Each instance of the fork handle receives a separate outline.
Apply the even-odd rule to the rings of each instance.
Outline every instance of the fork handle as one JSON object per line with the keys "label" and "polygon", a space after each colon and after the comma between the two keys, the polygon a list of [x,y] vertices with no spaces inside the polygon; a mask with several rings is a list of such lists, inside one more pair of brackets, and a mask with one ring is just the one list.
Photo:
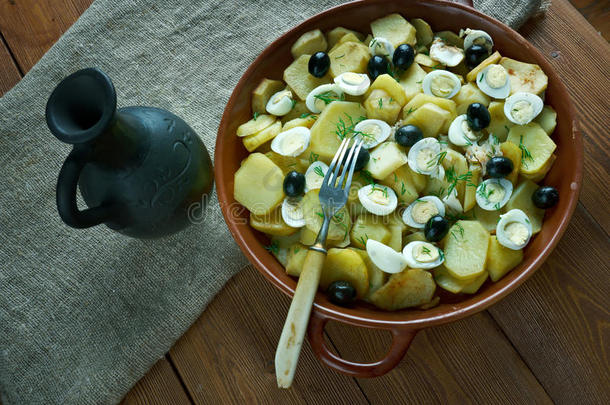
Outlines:
{"label": "fork handle", "polygon": [[305,259],[303,266],[287,317],[280,338],[275,357],[275,370],[278,387],[283,388],[289,388],[292,383],[308,323],[315,295],[318,288],[322,268],[326,255],[326,251],[321,243],[316,243],[310,248]]}

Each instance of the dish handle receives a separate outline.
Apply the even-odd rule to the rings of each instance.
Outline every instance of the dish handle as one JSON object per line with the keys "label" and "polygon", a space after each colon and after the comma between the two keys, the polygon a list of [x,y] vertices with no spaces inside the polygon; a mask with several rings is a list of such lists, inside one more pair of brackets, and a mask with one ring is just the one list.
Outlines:
{"label": "dish handle", "polygon": [[474,9],[473,0],[449,0],[450,2],[454,2],[462,4],[468,6]]}
{"label": "dish handle", "polygon": [[308,336],[313,350],[316,356],[327,366],[337,371],[349,376],[361,378],[368,378],[380,376],[385,374],[394,368],[402,359],[406,353],[414,337],[418,330],[399,328],[388,329],[392,335],[392,342],[388,351],[382,359],[369,363],[360,363],[346,360],[338,356],[329,350],[324,340],[324,329],[326,324],[330,318],[323,315],[314,309],[312,312],[308,328]]}

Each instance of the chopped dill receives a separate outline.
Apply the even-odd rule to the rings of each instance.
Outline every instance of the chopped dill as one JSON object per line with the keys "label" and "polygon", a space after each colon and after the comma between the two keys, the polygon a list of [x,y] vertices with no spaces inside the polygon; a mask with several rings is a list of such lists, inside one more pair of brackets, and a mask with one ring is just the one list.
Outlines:
{"label": "chopped dill", "polygon": [[277,242],[278,241],[271,241],[273,242],[269,245],[264,247],[265,249],[275,255],[277,255],[279,252],[279,246]]}
{"label": "chopped dill", "polygon": [[427,255],[430,256],[430,251],[431,253],[430,249],[426,248],[428,247],[423,246],[422,248],[422,252]]}
{"label": "chopped dill", "polygon": [[448,152],[444,151],[439,153],[427,162],[427,168],[431,168],[435,166],[440,166],[445,158],[447,153]]}
{"label": "chopped dill", "polygon": [[466,186],[476,186],[471,182],[473,174],[469,171],[461,175],[456,174],[454,166],[449,167],[451,168],[446,169],[445,174],[445,178],[449,183],[447,191],[447,196],[450,196],[453,191],[457,186],[459,181],[466,182]]}
{"label": "chopped dill", "polygon": [[383,100],[384,99],[380,98],[378,100],[378,109],[382,109],[383,107]]}
{"label": "chopped dill", "polygon": [[334,101],[344,101],[345,99],[344,95],[342,94],[339,96],[335,93],[331,91],[327,91],[322,93],[314,95],[314,98],[318,99],[322,101],[327,105]]}
{"label": "chopped dill", "polygon": [[300,115],[300,118],[303,118],[312,117],[313,120],[317,119],[317,116],[312,114],[313,113],[304,113]]}
{"label": "chopped dill", "polygon": [[311,153],[310,151],[309,162],[312,163],[318,160],[319,156],[320,155],[312,152]]}
{"label": "chopped dill", "polygon": [[374,184],[374,179],[369,171],[365,170],[361,170],[359,173],[359,175],[366,183],[370,184]]}
{"label": "chopped dill", "polygon": [[255,122],[260,115],[260,113],[258,112],[254,112],[253,117],[253,119]]}
{"label": "chopped dill", "polygon": [[349,119],[349,124],[345,123],[347,122],[340,117],[338,124],[337,122],[335,134],[342,140],[347,136],[352,137],[356,136],[360,136],[364,138],[374,138],[374,136],[360,131],[355,131],[355,126],[360,122],[367,118],[361,115],[355,123],[351,116],[346,113],[343,114]]}
{"label": "chopped dill", "polygon": [[458,240],[457,236],[456,235],[456,230],[460,237],[463,238],[464,236],[464,229],[461,224],[457,223],[453,226],[457,227],[455,231],[454,229],[451,233],[453,237],[457,240]]}
{"label": "chopped dill", "polygon": [[297,101],[293,99],[291,101],[292,105],[291,106],[291,110],[294,109],[297,103]]}
{"label": "chopped dill", "polygon": [[324,177],[325,175],[321,167],[320,166],[316,166],[314,169],[314,172],[321,177]]}
{"label": "chopped dill", "polygon": [[346,55],[344,54],[341,55],[337,56],[336,55],[335,59],[340,59],[344,57]]}
{"label": "chopped dill", "polygon": [[523,143],[523,135],[520,136],[519,146],[518,144],[520,151],[521,149],[521,163],[527,168],[528,168],[527,159],[532,160],[533,162],[533,158],[531,154],[527,148]]}
{"label": "chopped dill", "polygon": [[485,74],[486,73],[482,73],[480,77],[479,78],[479,82],[482,82],[484,78]]}

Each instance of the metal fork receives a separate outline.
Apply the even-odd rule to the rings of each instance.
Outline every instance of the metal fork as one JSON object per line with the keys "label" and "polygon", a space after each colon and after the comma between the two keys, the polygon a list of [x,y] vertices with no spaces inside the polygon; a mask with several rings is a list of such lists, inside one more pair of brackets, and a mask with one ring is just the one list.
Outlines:
{"label": "metal fork", "polygon": [[[319,193],[319,197],[324,217],[322,225],[315,242],[310,248],[304,262],[303,267],[281,335],[276,352],[275,361],[275,370],[278,387],[283,388],[289,388],[292,383],[313,303],[319,282],[322,268],[327,252],[325,248],[326,240],[331,219],[346,203],[358,154],[363,144],[363,140],[355,137],[353,144],[350,148],[351,139],[345,138],[334,157],[325,176]],[[343,159],[349,150],[346,160]]]}

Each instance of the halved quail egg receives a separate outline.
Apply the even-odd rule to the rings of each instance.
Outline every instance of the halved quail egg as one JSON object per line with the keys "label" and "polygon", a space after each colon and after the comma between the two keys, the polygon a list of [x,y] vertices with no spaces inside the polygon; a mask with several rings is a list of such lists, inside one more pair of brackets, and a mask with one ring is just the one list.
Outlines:
{"label": "halved quail egg", "polygon": [[463,114],[455,118],[451,124],[449,129],[448,134],[449,141],[453,144],[457,146],[468,146],[472,145],[482,137],[482,133],[479,131],[473,131],[470,127],[467,121],[467,114]]}
{"label": "halved quail egg", "polygon": [[305,226],[306,222],[304,216],[303,209],[301,203],[301,198],[290,197],[286,197],[283,202],[281,208],[281,212],[282,218],[287,225],[294,228],[300,228]]}
{"label": "halved quail egg", "polygon": [[496,227],[496,236],[499,243],[508,248],[514,250],[519,250],[527,245],[532,235],[532,225],[527,215],[522,211],[518,209],[513,209],[500,216],[500,219]]}
{"label": "halved quail egg", "polygon": [[409,267],[423,269],[431,269],[440,266],[444,261],[444,254],[440,248],[428,242],[418,241],[414,241],[406,245],[403,250],[403,255]]}
{"label": "halved quail egg", "polygon": [[292,110],[293,106],[293,93],[289,90],[283,90],[274,94],[269,100],[266,105],[266,111],[270,114],[277,116],[282,116],[288,114]]}
{"label": "halved quail egg", "polygon": [[443,98],[451,98],[457,94],[461,87],[461,83],[458,77],[453,73],[443,70],[435,70],[428,73],[424,78],[422,84],[423,91],[425,94]]}
{"label": "halved quail egg", "polygon": [[463,212],[463,207],[457,196],[458,196],[457,190],[455,188],[446,196],[442,200],[448,209],[448,211],[454,214],[459,214]]}
{"label": "halved quail egg", "polygon": [[504,107],[504,114],[510,121],[518,125],[525,125],[529,123],[540,114],[543,108],[544,104],[541,98],[535,94],[523,92],[518,92],[507,98]]}
{"label": "halved quail egg", "polygon": [[498,99],[504,99],[509,96],[511,88],[508,74],[504,66],[496,64],[492,64],[481,71],[477,76],[476,82],[480,90],[491,97]]}
{"label": "halved quail egg", "polygon": [[490,54],[492,50],[494,45],[493,40],[489,34],[484,31],[480,30],[474,30],[468,28],[460,33],[461,35],[465,35],[464,40],[464,49],[468,49],[473,45],[477,45],[485,47]]}
{"label": "halved quail egg", "polygon": [[411,227],[419,229],[423,229],[427,221],[432,217],[436,215],[445,216],[445,208],[443,203],[437,196],[425,196],[419,198],[408,206],[403,213],[402,219],[405,224]]}
{"label": "halved quail egg", "polygon": [[310,141],[310,131],[308,127],[298,126],[278,134],[271,143],[271,150],[283,156],[290,156],[295,157],[301,154],[308,148]]}
{"label": "halved quail egg", "polygon": [[455,46],[447,45],[442,39],[437,37],[434,40],[431,46],[430,45],[429,55],[431,59],[449,67],[454,67],[461,63],[465,56],[464,50],[459,48]]}
{"label": "halved quail egg", "polygon": [[320,189],[323,183],[323,180],[329,168],[324,162],[318,161],[314,161],[308,168],[305,173],[305,192],[315,189]]}
{"label": "halved quail egg", "polygon": [[369,50],[372,56],[378,55],[383,56],[387,56],[391,58],[394,52],[394,47],[389,41],[389,40],[383,37],[375,37],[370,41],[369,46]]}
{"label": "halved quail egg", "polygon": [[408,163],[410,168],[414,171],[421,174],[430,175],[437,174],[442,166],[440,165],[441,149],[441,145],[437,139],[430,137],[421,140],[414,144],[410,149],[408,153]]}
{"label": "halved quail egg", "polygon": [[512,182],[503,178],[491,178],[480,183],[476,190],[475,198],[478,205],[483,209],[489,211],[496,211],[502,208],[508,201],[512,194],[513,188]]}
{"label": "halved quail egg", "polygon": [[335,84],[339,86],[345,93],[350,95],[357,96],[363,95],[368,89],[371,83],[368,75],[364,74],[349,72],[345,72],[334,78]]}
{"label": "halved quail egg", "polygon": [[407,267],[407,262],[405,256],[399,252],[396,251],[390,247],[372,239],[368,239],[366,245],[366,250],[372,262],[380,269],[385,272],[390,274],[399,273]]}
{"label": "halved quail egg", "polygon": [[317,87],[308,94],[306,98],[306,106],[314,114],[320,113],[327,105],[334,101],[339,101],[344,100],[344,91],[336,84],[325,84]]}
{"label": "halved quail egg", "polygon": [[366,119],[355,125],[354,129],[355,133],[355,137],[359,138],[363,140],[363,148],[368,149],[375,147],[386,140],[391,135],[391,128],[385,121],[374,119]]}
{"label": "halved quail egg", "polygon": [[390,214],[396,209],[398,202],[395,192],[390,188],[386,186],[375,184],[370,184],[363,187],[358,190],[358,197],[360,202],[365,209],[373,214],[382,216]]}

